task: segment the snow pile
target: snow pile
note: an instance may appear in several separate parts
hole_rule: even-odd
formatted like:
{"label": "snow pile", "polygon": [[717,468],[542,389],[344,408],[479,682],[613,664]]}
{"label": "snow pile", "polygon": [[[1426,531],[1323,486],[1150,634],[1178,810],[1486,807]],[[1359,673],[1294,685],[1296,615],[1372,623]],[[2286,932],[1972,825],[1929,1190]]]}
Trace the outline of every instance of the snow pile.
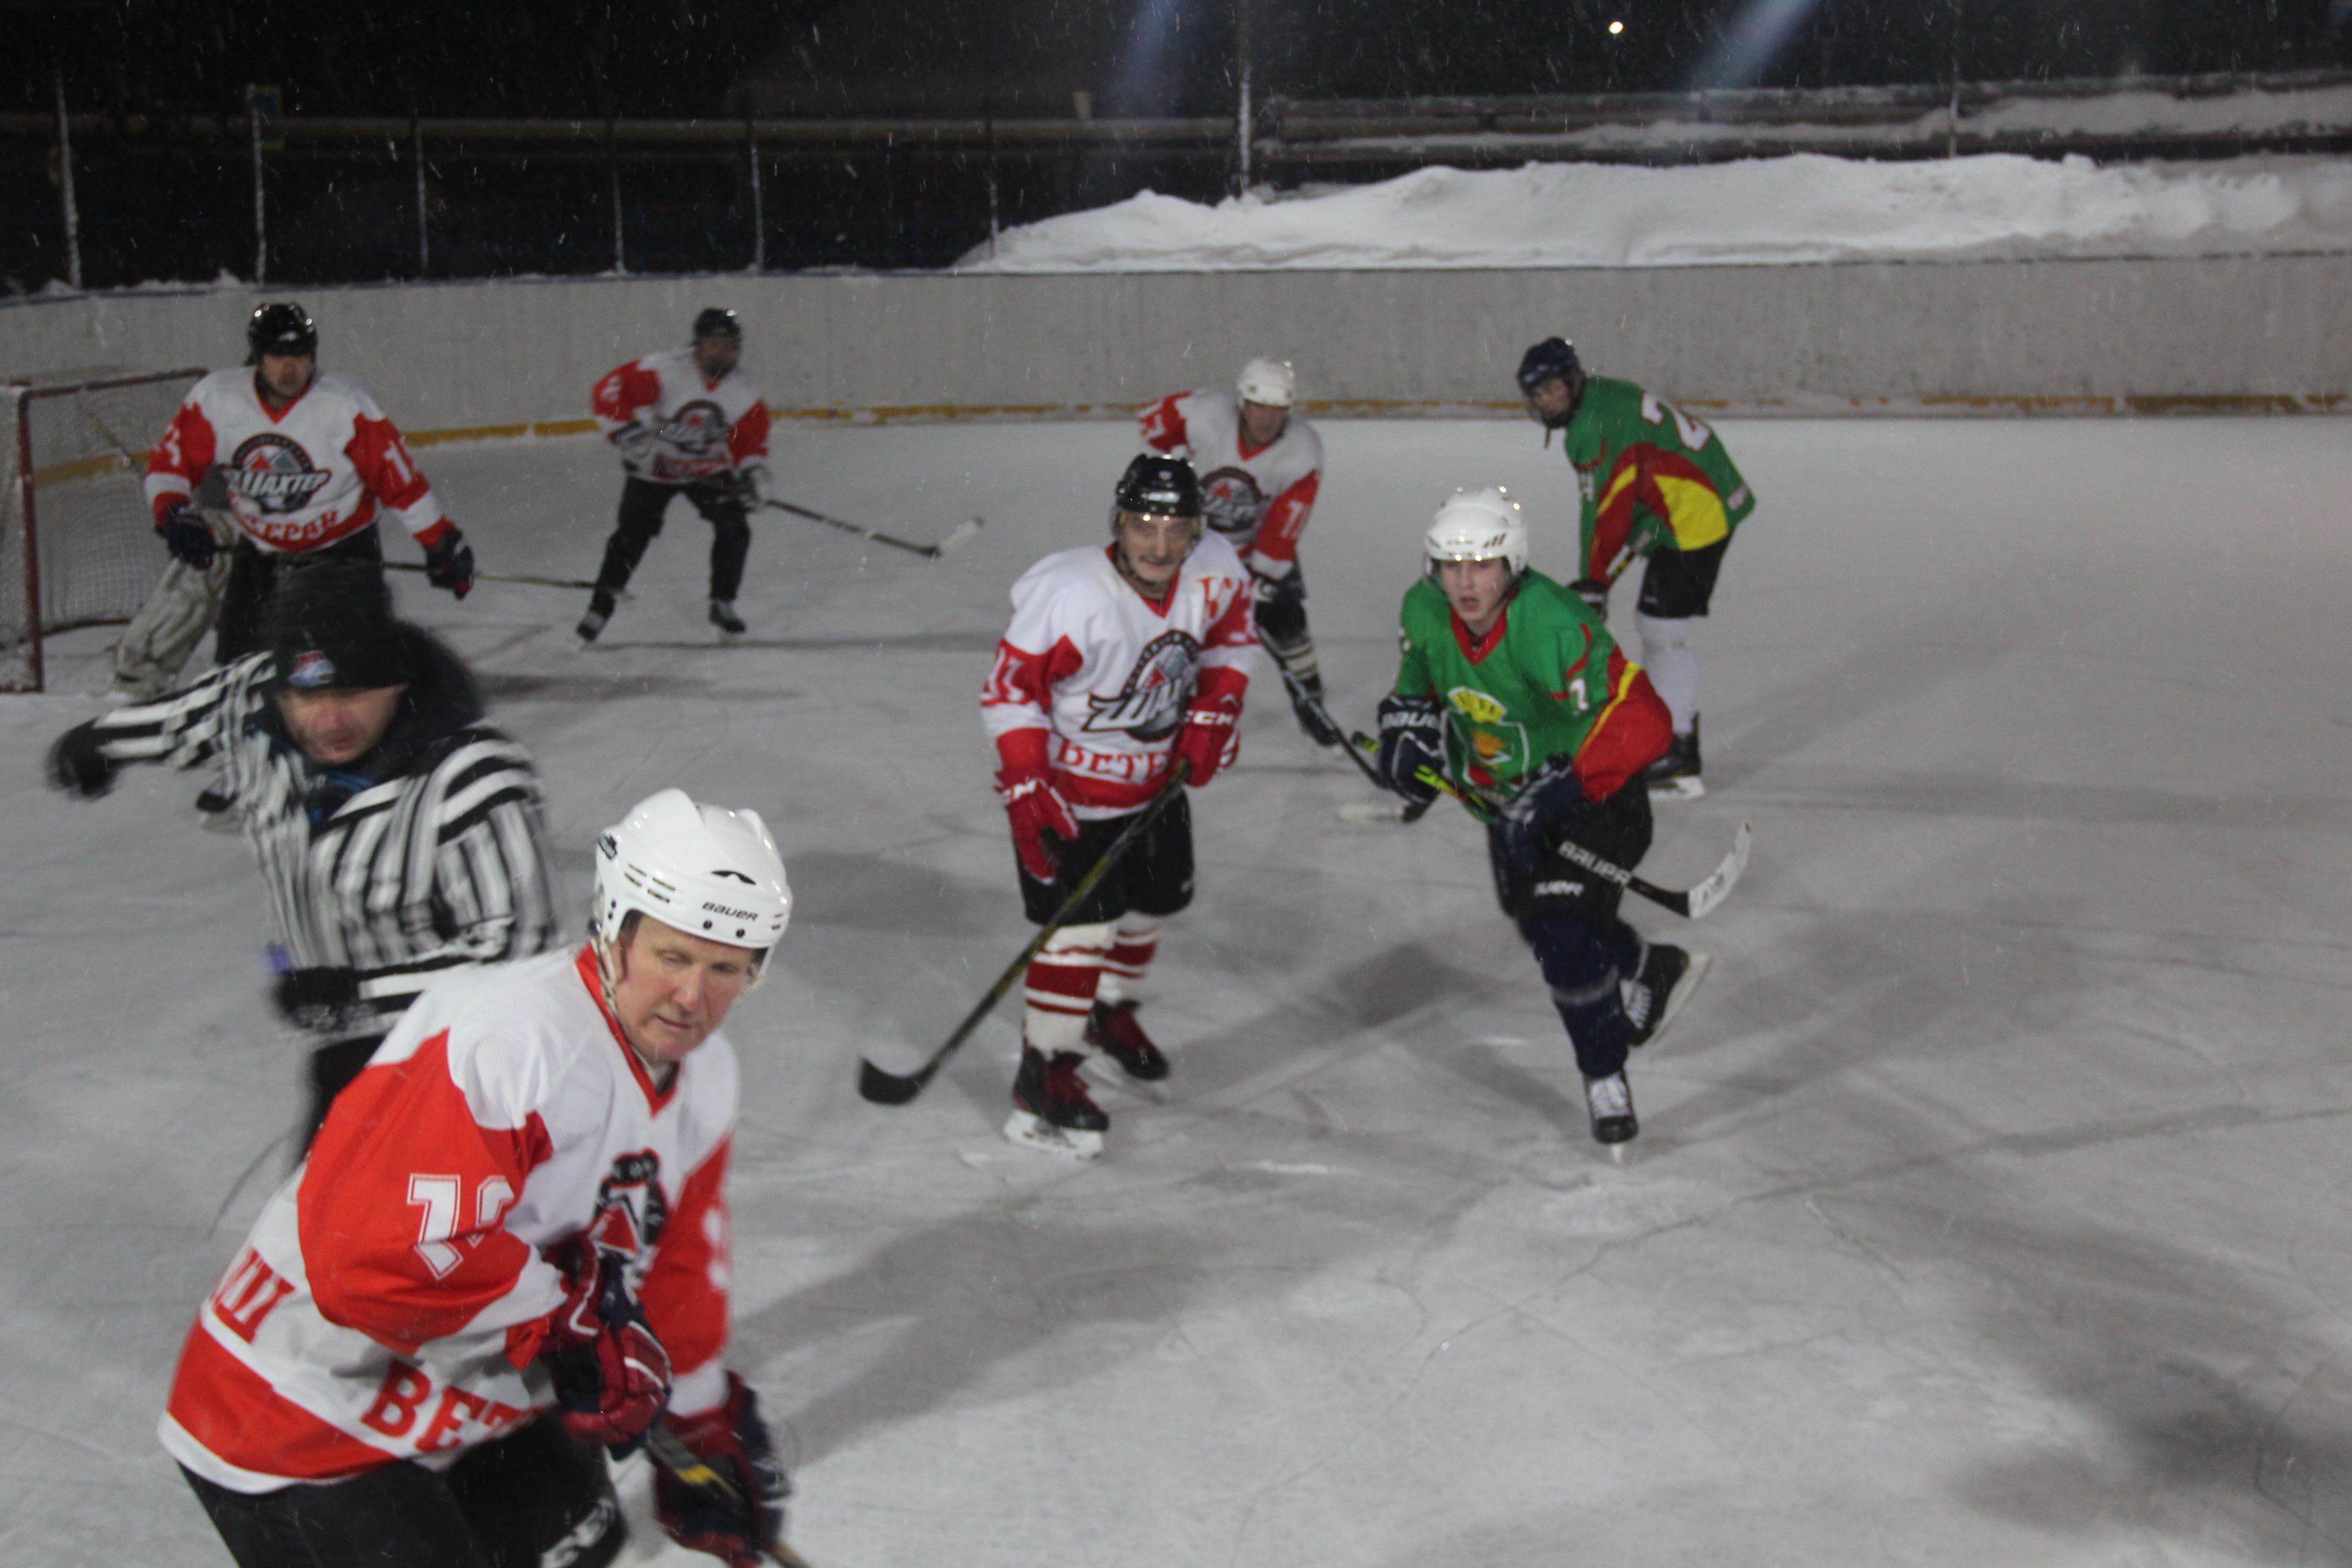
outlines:
{"label": "snow pile", "polygon": [[2352,159],[2284,156],[2102,167],[2078,155],[2055,163],[2005,153],[1924,162],[1874,162],[1808,155],[1666,168],[1549,163],[1482,173],[1432,166],[1379,184],[1246,195],[1209,206],[1146,192],[1122,203],[1012,229],[961,258],[962,271],[1023,272],[1741,264],[1916,258],[2232,254],[2258,251],[2352,248]]}

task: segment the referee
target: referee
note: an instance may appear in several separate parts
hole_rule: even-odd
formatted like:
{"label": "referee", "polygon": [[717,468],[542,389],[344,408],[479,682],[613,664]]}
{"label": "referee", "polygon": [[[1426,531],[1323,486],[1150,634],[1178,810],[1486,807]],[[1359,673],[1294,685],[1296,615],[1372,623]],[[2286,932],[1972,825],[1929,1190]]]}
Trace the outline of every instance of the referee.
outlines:
{"label": "referee", "polygon": [[516,742],[486,722],[474,679],[452,651],[421,628],[395,618],[388,592],[373,563],[323,561],[286,573],[266,621],[264,648],[214,669],[194,685],[75,727],[55,742],[48,762],[53,783],[89,798],[106,794],[119,767],[137,761],[221,768],[262,871],[270,908],[278,1009],[311,1038],[310,1101],[301,1145],[306,1151],[335,1095],[357,1075],[398,1016],[439,974],[456,966],[527,957],[555,941],[541,784],[530,756]]}

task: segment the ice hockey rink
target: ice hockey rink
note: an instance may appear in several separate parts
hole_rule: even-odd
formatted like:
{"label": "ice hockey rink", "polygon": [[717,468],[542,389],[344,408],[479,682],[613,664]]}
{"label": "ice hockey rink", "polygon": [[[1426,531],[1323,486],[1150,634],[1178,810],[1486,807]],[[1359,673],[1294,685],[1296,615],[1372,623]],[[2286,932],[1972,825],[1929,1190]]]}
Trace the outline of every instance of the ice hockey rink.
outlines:
{"label": "ice hockey rink", "polygon": [[[1045,552],[1097,540],[1132,432],[1117,424],[789,429],[778,440],[782,493],[919,539],[984,513],[980,540],[936,564],[772,513],[758,523],[740,643],[719,647],[701,616],[708,528],[680,506],[601,646],[575,646],[581,595],[485,582],[463,605],[400,576],[402,604],[476,662],[499,720],[541,758],[570,898],[583,910],[593,834],[661,785],[768,814],[800,900],[773,976],[730,1021],[747,1066],[735,1184],[737,1364],[762,1392],[795,1474],[791,1537],[818,1568],[1233,1568],[1874,1563],[2260,1564],[2352,1561],[2352,425],[2329,419],[1727,422],[1723,434],[1760,495],[1701,634],[1707,798],[1663,806],[1651,879],[1695,880],[1752,821],[1754,862],[1727,905],[1696,927],[1629,900],[1638,926],[1717,955],[1693,1007],[1631,1070],[1644,1131],[1621,1167],[1589,1140],[1575,1067],[1534,966],[1492,901],[1478,829],[1449,805],[1412,828],[1339,820],[1370,790],[1343,759],[1310,748],[1262,668],[1237,768],[1196,801],[1201,893],[1163,945],[1149,1020],[1177,1070],[1150,1095],[1106,1079],[1107,1157],[1078,1167],[1002,1142],[1019,1016],[1008,1003],[915,1104],[883,1110],[854,1092],[859,1056],[904,1072],[940,1040],[1027,938],[975,701],[1017,573]],[[268,1013],[258,882],[242,841],[196,826],[196,777],[141,769],[95,805],[44,790],[37,763],[53,734],[99,710],[103,630],[50,644],[51,695],[5,700],[5,1270],[0,1276],[0,1563],[51,1566],[227,1562],[152,1431],[185,1327],[287,1162],[301,1048]],[[1539,568],[1573,574],[1570,472],[1528,423],[1327,423],[1328,485],[1302,552],[1335,709],[1363,724],[1394,671],[1394,612],[1433,505],[1454,486],[1507,482],[1531,505]],[[420,452],[487,571],[592,574],[619,484],[609,452],[585,438]],[[641,1529],[632,1562],[698,1562]]]}

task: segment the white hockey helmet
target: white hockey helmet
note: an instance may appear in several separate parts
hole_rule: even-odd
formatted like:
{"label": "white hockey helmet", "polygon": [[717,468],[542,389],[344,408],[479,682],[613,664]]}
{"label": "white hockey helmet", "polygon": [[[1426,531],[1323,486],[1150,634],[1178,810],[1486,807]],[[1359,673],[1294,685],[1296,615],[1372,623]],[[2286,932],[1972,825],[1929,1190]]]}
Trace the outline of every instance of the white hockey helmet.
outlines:
{"label": "white hockey helmet", "polygon": [[1236,381],[1236,394],[1245,402],[1283,408],[1290,408],[1296,397],[1296,378],[1292,365],[1287,362],[1261,357],[1252,359],[1243,368]]}
{"label": "white hockey helmet", "polygon": [[1515,579],[1527,569],[1529,552],[1528,524],[1518,503],[1498,486],[1475,490],[1457,490],[1440,506],[1423,536],[1427,568],[1433,575],[1440,562],[1505,559]]}
{"label": "white hockey helmet", "polygon": [[627,914],[638,911],[688,934],[758,951],[762,960],[784,933],[793,901],[784,866],[773,838],[756,811],[698,804],[677,788],[667,788],[641,801],[598,838],[590,935],[602,952],[616,946]]}

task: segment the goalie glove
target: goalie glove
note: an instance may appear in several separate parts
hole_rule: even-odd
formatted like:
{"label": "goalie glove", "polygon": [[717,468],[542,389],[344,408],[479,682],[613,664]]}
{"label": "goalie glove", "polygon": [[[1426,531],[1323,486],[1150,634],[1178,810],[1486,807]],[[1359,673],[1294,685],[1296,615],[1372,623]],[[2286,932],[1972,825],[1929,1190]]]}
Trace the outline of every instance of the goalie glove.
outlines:
{"label": "goalie glove", "polygon": [[566,1272],[568,1293],[551,1321],[548,1346],[563,1428],[574,1440],[626,1453],[659,1415],[670,1392],[671,1370],[668,1356],[629,1289],[619,1258],[601,1254],[582,1236],[574,1236],[554,1260]]}
{"label": "goalie glove", "polygon": [[198,573],[210,569],[220,544],[198,509],[184,497],[171,500],[158,523],[158,531],[171,554]]}
{"label": "goalie glove", "polygon": [[717,1485],[698,1484],[694,1471],[657,1463],[655,1477],[655,1507],[663,1528],[677,1545],[720,1558],[733,1568],[755,1568],[781,1544],[791,1487],[758,1408],[756,1394],[730,1371],[727,1375],[728,1396],[722,1405],[693,1416],[665,1416],[664,1425],[702,1465],[732,1488],[732,1496]]}

